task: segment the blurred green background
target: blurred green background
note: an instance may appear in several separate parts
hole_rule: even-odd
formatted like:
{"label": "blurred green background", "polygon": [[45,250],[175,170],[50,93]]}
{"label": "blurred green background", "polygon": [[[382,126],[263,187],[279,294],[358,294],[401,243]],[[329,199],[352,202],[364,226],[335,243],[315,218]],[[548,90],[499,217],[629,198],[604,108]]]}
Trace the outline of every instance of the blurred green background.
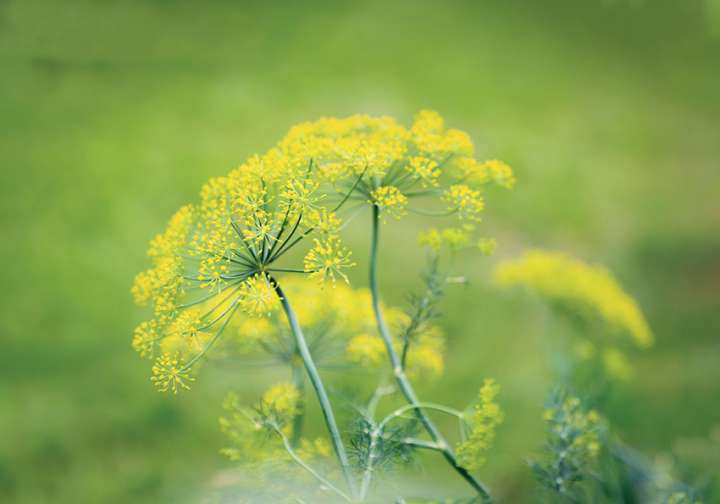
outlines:
{"label": "blurred green background", "polygon": [[[233,2],[0,0],[0,261],[0,502],[197,502],[219,470],[231,467],[217,452],[223,444],[217,425],[221,397],[229,387],[253,387],[252,371],[237,368],[207,369],[192,392],[176,398],[156,393],[148,381],[149,366],[130,349],[131,330],[143,315],[130,303],[129,286],[135,273],[146,266],[145,245],[180,205],[194,199],[203,180],[228,171],[252,153],[265,151],[294,123],[323,115],[390,114],[407,123],[419,108],[438,109],[451,125],[470,131],[482,157],[496,157],[512,164],[520,180],[514,192],[492,194],[483,227],[499,241],[498,257],[511,256],[532,245],[567,250],[587,260],[607,263],[642,304],[659,341],[652,350],[635,356],[636,378],[606,413],[624,439],[651,455],[675,452],[698,479],[719,468],[710,437],[720,424],[720,9],[714,1],[547,0],[532,2],[488,0],[461,2]],[[457,264],[473,284],[451,292],[444,306],[450,335],[450,371],[440,383],[420,388],[425,398],[448,398],[460,406],[471,399],[483,377],[494,376],[502,385],[507,418],[487,467],[480,472],[504,502],[527,501],[531,477],[523,459],[541,444],[540,408],[550,383],[544,351],[551,336],[538,322],[538,306],[523,296],[501,295],[487,286],[488,259],[467,258]],[[406,246],[422,223],[406,220],[386,230],[383,281],[389,301],[399,302],[413,286],[423,255]],[[362,266],[367,243],[360,225],[349,239]],[[365,270],[352,273],[356,285],[364,284]]]}

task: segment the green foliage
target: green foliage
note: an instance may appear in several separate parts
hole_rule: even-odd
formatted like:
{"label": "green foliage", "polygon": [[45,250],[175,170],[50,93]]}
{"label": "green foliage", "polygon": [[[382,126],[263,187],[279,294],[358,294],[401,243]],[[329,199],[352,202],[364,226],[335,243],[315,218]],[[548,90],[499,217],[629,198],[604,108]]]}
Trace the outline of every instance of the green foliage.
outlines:
{"label": "green foliage", "polygon": [[544,417],[546,422],[547,438],[545,451],[546,462],[532,462],[531,466],[539,482],[559,496],[573,502],[582,502],[588,499],[582,488],[582,482],[591,479],[596,471],[596,461],[601,449],[601,433],[602,425],[596,411],[585,408],[577,397],[570,396],[562,390],[556,390],[551,396],[546,406]]}

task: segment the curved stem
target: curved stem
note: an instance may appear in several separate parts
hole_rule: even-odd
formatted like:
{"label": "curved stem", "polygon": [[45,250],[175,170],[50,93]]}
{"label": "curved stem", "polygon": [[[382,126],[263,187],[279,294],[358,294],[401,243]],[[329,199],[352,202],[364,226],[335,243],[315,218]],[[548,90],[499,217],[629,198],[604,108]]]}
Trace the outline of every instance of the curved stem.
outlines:
{"label": "curved stem", "polygon": [[339,461],[344,477],[352,495],[355,495],[355,488],[346,451],[337,425],[330,401],[313,359],[306,341],[294,311],[285,294],[274,278],[269,277],[274,289],[281,302],[296,343],[298,351],[302,359],[311,384],[315,390],[330,436],[332,444]]}
{"label": "curved stem", "polygon": [[287,437],[281,430],[275,429],[278,434],[281,438],[288,453],[294,461],[316,478],[322,485],[333,491],[347,501],[352,503],[352,500],[343,492],[335,486],[306,463],[296,454]]}
{"label": "curved stem", "polygon": [[443,447],[442,453],[447,462],[459,473],[484,500],[490,501],[490,495],[486,487],[464,468],[458,462],[454,452],[450,447],[444,437],[431,420],[421,408],[421,404],[413,388],[404,371],[400,358],[394,348],[390,332],[382,314],[377,278],[377,257],[379,241],[380,209],[373,204],[372,221],[372,236],[369,271],[369,281],[372,298],[372,302],[378,329],[384,341],[396,381],[407,402],[414,407],[415,414],[435,443]]}
{"label": "curved stem", "polygon": [[438,443],[430,442],[421,439],[411,438],[406,438],[402,440],[404,444],[418,448],[431,450],[436,451],[442,451],[442,447]]}
{"label": "curved stem", "polygon": [[409,404],[398,409],[388,415],[380,422],[379,427],[381,430],[390,421],[401,416],[406,412],[412,410],[416,410],[427,409],[439,411],[456,417],[457,418],[462,419],[463,413],[455,409],[438,404],[421,402],[423,403],[417,403]]}

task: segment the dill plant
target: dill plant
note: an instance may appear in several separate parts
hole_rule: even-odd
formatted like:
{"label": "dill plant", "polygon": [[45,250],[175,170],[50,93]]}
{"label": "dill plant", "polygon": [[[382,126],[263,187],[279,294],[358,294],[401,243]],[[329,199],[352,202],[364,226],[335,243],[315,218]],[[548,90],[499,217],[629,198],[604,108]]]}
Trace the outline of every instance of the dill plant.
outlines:
{"label": "dill plant", "polygon": [[[445,127],[439,115],[424,110],[408,129],[387,117],[354,116],[346,119],[327,118],[293,127],[284,138],[264,155],[252,157],[226,176],[213,178],[201,188],[199,202],[182,208],[171,219],[165,231],[152,240],[147,253],[153,266],[136,277],[132,290],[136,303],[151,306],[153,317],[136,327],[132,345],[142,356],[154,358],[151,380],[160,391],[176,393],[190,388],[201,365],[211,357],[233,351],[261,350],[291,368],[291,380],[268,390],[254,410],[243,409],[235,395],[228,398],[222,428],[235,442],[253,444],[251,432],[275,434],[275,447],[282,445],[287,455],[335,496],[354,501],[367,499],[374,473],[399,453],[406,458],[416,448],[436,450],[485,498],[490,497],[484,486],[459,463],[453,451],[427,415],[426,410],[442,411],[465,422],[464,413],[448,407],[420,402],[407,377],[421,373],[439,375],[443,369],[443,336],[434,323],[433,303],[440,293],[437,270],[428,275],[427,292],[416,298],[408,315],[382,306],[376,280],[380,215],[400,218],[411,212],[438,211],[409,207],[410,200],[431,199],[443,209],[438,213],[459,215],[462,226],[448,232],[470,236],[484,206],[479,186],[492,182],[509,187],[515,182],[510,167],[498,161],[478,162],[473,156],[473,146],[466,133]],[[360,419],[352,441],[355,467],[351,467],[346,446],[337,423],[334,407],[318,369],[317,358],[340,342],[345,362],[377,370],[387,359],[407,404],[375,420],[373,404],[383,396],[375,394]],[[345,485],[343,490],[310,467],[297,452],[301,445],[305,374],[313,387]],[[348,281],[345,270],[355,265],[338,232],[344,224],[340,212],[349,207],[372,207],[373,223],[369,294],[336,285]],[[308,317],[325,321],[310,339],[306,335],[292,301],[295,288],[301,303],[312,299]],[[409,412],[430,435],[430,441],[412,438]],[[345,297],[323,316],[311,312],[329,298],[340,298]],[[302,264],[286,264],[290,250],[305,246]],[[399,335],[391,335],[386,316],[396,314]],[[326,290],[310,295],[308,281],[329,285]],[[240,459],[247,450],[229,449],[225,454]],[[346,307],[362,314],[342,317]],[[306,276],[306,281],[289,280],[294,273]],[[473,430],[473,421],[466,422],[463,433]]]}
{"label": "dill plant", "polygon": [[[480,385],[476,403],[465,409],[421,400],[412,381],[438,378],[444,371],[445,336],[438,322],[438,303],[450,279],[441,269],[443,255],[465,249],[489,256],[497,246],[494,239],[477,234],[488,191],[494,187],[511,189],[516,181],[511,168],[500,160],[477,160],[468,134],[448,127],[436,112],[421,111],[408,128],[387,117],[352,116],[344,119],[326,118],[297,125],[265,154],[253,156],[225,176],[212,178],[201,188],[198,202],[182,207],[147,248],[151,267],[136,276],[131,292],[139,305],[149,306],[152,316],[135,328],[132,345],[142,357],[152,359],[151,382],[162,392],[176,394],[190,389],[203,365],[215,359],[238,356],[250,366],[259,356],[288,370],[286,381],[271,384],[257,401],[248,403],[232,392],[227,395],[219,425],[229,444],[221,452],[243,466],[247,478],[240,502],[377,502],[388,497],[378,488],[379,477],[394,467],[412,462],[418,450],[439,454],[467,485],[473,502],[491,502],[490,491],[478,476],[505,415],[497,400],[500,386],[489,377]],[[495,273],[499,286],[522,284],[583,319],[603,319],[614,332],[625,332],[642,349],[652,344],[652,335],[634,300],[625,293],[606,270],[589,266],[563,255],[533,251],[520,260],[501,263]],[[600,450],[610,450],[598,435],[599,415],[582,409],[578,398],[555,394],[546,412],[550,435],[545,463],[533,464],[541,482],[560,495],[573,497]],[[383,304],[378,278],[382,226],[411,214],[455,220],[450,225],[425,229],[417,240],[430,257],[421,292],[411,295],[406,310]],[[350,287],[347,270],[357,266],[340,233],[363,209],[370,210],[368,287]],[[335,370],[361,370],[376,386],[358,385],[354,396],[339,393],[327,376]],[[628,361],[614,345],[601,351],[606,372],[627,378]],[[326,433],[310,437],[308,398],[315,397]],[[454,418],[457,432],[442,433],[431,414]],[[585,342],[585,355],[595,355],[598,342]],[[350,419],[341,426],[336,411],[349,412]],[[412,502],[397,495],[394,502]],[[677,491],[674,502],[684,502]]]}

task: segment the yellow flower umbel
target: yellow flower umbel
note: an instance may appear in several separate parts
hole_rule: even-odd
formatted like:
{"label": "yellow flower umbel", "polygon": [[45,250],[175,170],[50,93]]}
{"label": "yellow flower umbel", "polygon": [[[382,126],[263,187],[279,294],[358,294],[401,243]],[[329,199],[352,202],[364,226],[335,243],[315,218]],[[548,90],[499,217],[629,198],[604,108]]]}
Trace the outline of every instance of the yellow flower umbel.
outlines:
{"label": "yellow flower umbel", "polygon": [[371,202],[381,208],[382,211],[396,218],[400,218],[406,213],[405,208],[408,201],[408,197],[401,193],[397,187],[393,186],[382,186],[375,189],[371,192]]}
{"label": "yellow flower umbel", "polygon": [[190,388],[188,384],[194,380],[178,355],[164,354],[157,359],[152,369],[152,376],[151,381],[157,386],[160,391],[165,392],[169,391],[176,395],[181,390],[186,390]]}
{"label": "yellow flower umbel", "polygon": [[286,425],[295,417],[298,412],[298,405],[300,398],[300,393],[294,384],[286,383],[281,383],[273,386],[264,393],[258,409],[262,415],[268,418],[272,418],[279,425]]}
{"label": "yellow flower umbel", "polygon": [[[636,301],[626,293],[611,273],[602,266],[590,265],[562,253],[532,250],[519,259],[502,261],[495,270],[495,280],[503,286],[522,285],[575,314],[585,321],[601,320],[614,332],[627,334],[634,345],[640,348],[647,348],[653,344],[653,335]],[[627,378],[632,371],[624,355],[616,346],[622,342],[599,341],[604,348],[598,352],[596,344],[584,338],[576,346],[576,354],[582,361],[598,356],[610,375],[619,378]]]}
{"label": "yellow flower umbel", "polygon": [[[153,267],[137,275],[131,292],[137,304],[152,307],[152,318],[140,324],[134,332],[133,347],[144,357],[155,356],[160,351],[179,358],[177,376],[184,376],[219,340],[228,325],[241,323],[232,316],[239,311],[250,317],[267,316],[277,310],[280,304],[276,289],[278,274],[306,272],[319,281],[347,279],[344,270],[353,264],[338,235],[341,220],[336,212],[347,201],[354,183],[373,166],[373,173],[383,168],[394,154],[405,148],[384,136],[389,133],[387,120],[377,122],[368,118],[354,121],[354,142],[331,135],[323,139],[299,135],[296,128],[265,155],[252,157],[225,176],[213,177],[201,188],[199,202],[181,208],[171,219],[165,231],[152,240],[147,251]],[[306,244],[311,246],[301,267],[279,267],[278,262],[291,249]],[[161,390],[187,389],[187,379],[169,387],[164,380],[153,380]],[[369,137],[363,133],[367,121],[384,126]],[[360,146],[364,163],[347,154],[350,146]],[[341,164],[335,171],[327,169],[330,161]],[[326,126],[337,125],[335,119]]]}
{"label": "yellow flower umbel", "polygon": [[315,245],[308,253],[305,257],[304,262],[305,272],[310,273],[310,278],[318,278],[324,280],[330,280],[335,285],[338,276],[346,282],[349,282],[347,275],[342,270],[354,266],[354,263],[350,260],[351,252],[341,245],[339,239],[335,236],[331,236],[323,241],[317,239],[314,241]]}
{"label": "yellow flower umbel", "polygon": [[590,265],[562,253],[534,250],[526,253],[521,259],[501,262],[498,266],[494,275],[501,285],[524,285],[547,298],[569,305],[575,305],[579,312],[586,311],[601,317],[614,328],[627,332],[639,347],[646,348],[652,345],[653,337],[646,321],[636,301],[624,291],[612,274],[604,266]]}
{"label": "yellow flower umbel", "polygon": [[[285,152],[291,152],[300,159],[312,160],[317,171],[327,180],[346,190],[355,189],[350,199],[376,206],[381,212],[399,219],[410,212],[437,215],[455,215],[465,223],[478,221],[484,206],[482,191],[491,184],[511,189],[515,181],[512,168],[498,160],[480,161],[475,158],[472,141],[465,132],[446,127],[443,118],[435,112],[424,110],[416,115],[409,129],[387,117],[374,118],[360,115],[343,119],[325,118],[295,126],[278,147]],[[414,199],[418,206],[410,205]]]}
{"label": "yellow flower umbel", "polygon": [[457,446],[457,456],[460,464],[470,470],[478,469],[486,462],[486,453],[494,442],[496,427],[502,423],[504,415],[502,410],[496,401],[500,386],[492,379],[486,379],[480,390],[478,402],[470,415],[469,422],[469,433],[466,433],[466,439]]}

